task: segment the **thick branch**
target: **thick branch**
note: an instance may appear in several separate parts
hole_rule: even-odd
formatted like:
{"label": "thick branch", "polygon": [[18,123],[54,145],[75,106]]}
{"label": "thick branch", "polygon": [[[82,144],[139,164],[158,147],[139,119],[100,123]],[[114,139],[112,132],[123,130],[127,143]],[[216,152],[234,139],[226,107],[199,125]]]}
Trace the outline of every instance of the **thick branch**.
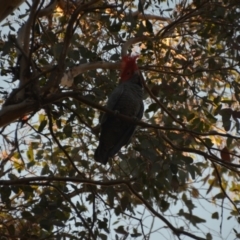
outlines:
{"label": "thick branch", "polygon": [[101,62],[94,62],[90,63],[87,63],[76,66],[67,71],[64,75],[61,80],[61,85],[64,86],[68,86],[68,87],[72,86],[74,77],[75,77],[82,73],[90,70],[101,69],[120,69],[120,61],[119,63]]}
{"label": "thick branch", "polygon": [[[20,87],[26,84],[29,80],[29,72],[28,74],[29,66],[30,62],[31,62],[29,53],[30,51],[29,47],[30,43],[30,40],[31,30],[35,20],[35,16],[39,2],[39,0],[34,0],[33,3],[29,17],[27,21],[20,29],[18,33],[18,43],[21,48],[21,52],[25,53],[22,55],[18,56],[20,59],[20,82],[19,87]],[[19,91],[16,98],[19,99],[23,99],[25,91],[24,90]]]}
{"label": "thick branch", "polygon": [[39,0],[35,0],[34,2],[33,0],[33,5],[32,5],[30,14],[28,19],[24,26],[24,38],[22,43],[23,45],[23,50],[28,56],[29,50],[30,38],[32,26],[34,22],[35,16],[36,10],[37,12],[37,7],[39,3]]}
{"label": "thick branch", "polygon": [[86,179],[82,179],[73,177],[49,177],[39,176],[37,177],[32,177],[24,178],[13,180],[0,180],[0,185],[8,186],[13,185],[37,185],[39,181],[55,182],[69,182],[80,183],[97,186],[97,185],[102,186],[112,186],[126,184],[130,182],[136,181],[136,178],[132,178],[126,181],[122,180],[118,180],[106,181],[105,182],[101,181],[95,181]]}
{"label": "thick branch", "polygon": [[85,11],[92,5],[98,2],[100,0],[93,0],[89,2],[84,4],[81,3],[80,2],[78,6],[74,11],[69,21],[64,38],[63,47],[60,55],[58,61],[57,67],[55,71],[53,71],[47,84],[44,88],[43,90],[47,96],[49,92],[56,92],[59,86],[61,80],[63,76],[65,69],[65,60],[70,42],[74,33],[75,29],[74,24],[76,24],[76,20],[78,19],[80,13]]}
{"label": "thick branch", "polygon": [[3,20],[9,15],[19,6],[25,1],[23,0],[0,0],[0,23]]}
{"label": "thick branch", "polygon": [[26,100],[18,104],[10,105],[3,107],[1,111],[0,112],[0,127],[3,127],[9,124],[19,118],[20,118],[29,113],[39,109],[38,107],[38,103],[36,101],[32,101]]}

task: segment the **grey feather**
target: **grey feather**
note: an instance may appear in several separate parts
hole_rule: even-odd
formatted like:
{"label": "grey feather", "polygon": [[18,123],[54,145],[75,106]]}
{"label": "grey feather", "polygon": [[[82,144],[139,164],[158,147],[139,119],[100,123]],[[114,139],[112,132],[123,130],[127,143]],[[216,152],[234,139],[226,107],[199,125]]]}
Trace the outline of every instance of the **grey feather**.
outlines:
{"label": "grey feather", "polygon": [[[101,131],[99,145],[95,153],[94,157],[96,161],[101,163],[106,164],[108,160],[108,158],[114,156],[123,146],[128,144],[136,128],[136,124],[122,120],[115,116],[104,114],[101,123]],[[113,91],[109,97],[107,104],[108,108],[130,117],[134,117],[140,120],[142,118],[144,109],[143,104],[143,92],[141,84],[141,77],[138,73],[133,75],[133,77],[127,81],[120,84]]]}

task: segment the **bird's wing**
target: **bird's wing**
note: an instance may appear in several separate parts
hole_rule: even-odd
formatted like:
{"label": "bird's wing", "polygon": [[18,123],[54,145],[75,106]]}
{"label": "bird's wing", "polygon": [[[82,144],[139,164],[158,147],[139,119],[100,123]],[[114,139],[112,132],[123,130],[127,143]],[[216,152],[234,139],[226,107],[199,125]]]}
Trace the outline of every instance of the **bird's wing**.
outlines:
{"label": "bird's wing", "polygon": [[[114,155],[120,150],[122,146],[127,145],[129,144],[134,133],[136,129],[136,125],[133,123],[131,124],[127,123],[127,125],[124,121],[120,121],[122,124],[126,126],[126,128],[120,132],[122,133],[120,134],[118,139],[115,144],[110,153],[109,156],[113,156]],[[138,113],[137,112],[136,118],[140,120],[141,120],[142,116],[143,116],[144,108],[143,102],[141,102],[141,106]],[[119,129],[121,128],[120,126]]]}
{"label": "bird's wing", "polygon": [[[128,145],[130,142],[132,137],[135,132],[137,126],[136,125],[133,125],[129,126],[129,127],[127,131],[127,134],[130,136],[128,141],[126,141],[125,143],[121,143],[124,145]],[[136,116],[137,119],[140,120],[141,120],[143,115],[144,110],[144,106],[142,101],[141,106],[141,107],[137,115]]]}
{"label": "bird's wing", "polygon": [[[123,93],[124,89],[123,85],[119,85],[119,86],[115,88],[109,97],[106,107],[111,110],[114,111],[115,109],[115,107],[121,97]],[[108,114],[104,113],[101,120],[101,124],[102,124],[106,121],[107,117],[107,115]]]}
{"label": "bird's wing", "polygon": [[116,109],[115,108],[115,104],[116,105],[118,101],[121,97],[124,91],[124,86],[123,84],[118,86],[113,90],[113,91],[109,97],[107,104],[107,108],[111,109],[112,110]]}
{"label": "bird's wing", "polygon": [[142,101],[141,104],[141,106],[139,111],[137,115],[135,116],[140,120],[141,120],[143,116],[144,109],[144,105]]}

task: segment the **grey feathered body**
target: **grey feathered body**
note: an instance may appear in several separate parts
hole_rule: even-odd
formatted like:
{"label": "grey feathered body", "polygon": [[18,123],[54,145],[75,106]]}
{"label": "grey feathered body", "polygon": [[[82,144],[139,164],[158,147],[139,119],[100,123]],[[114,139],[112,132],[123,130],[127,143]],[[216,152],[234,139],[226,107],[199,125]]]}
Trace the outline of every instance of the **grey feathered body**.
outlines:
{"label": "grey feathered body", "polygon": [[[128,144],[135,130],[136,125],[130,122],[125,121],[115,116],[104,114],[101,123],[101,132],[100,136],[99,145],[95,153],[94,157],[96,161],[101,163],[106,164],[108,160],[108,158],[114,156],[123,146]],[[119,84],[119,86],[114,89],[109,98],[107,103],[107,107],[113,111],[117,111],[121,114],[131,117],[136,118],[140,120],[142,118],[144,109],[143,104],[143,93],[140,76],[139,74],[134,74],[132,78],[125,82]]]}

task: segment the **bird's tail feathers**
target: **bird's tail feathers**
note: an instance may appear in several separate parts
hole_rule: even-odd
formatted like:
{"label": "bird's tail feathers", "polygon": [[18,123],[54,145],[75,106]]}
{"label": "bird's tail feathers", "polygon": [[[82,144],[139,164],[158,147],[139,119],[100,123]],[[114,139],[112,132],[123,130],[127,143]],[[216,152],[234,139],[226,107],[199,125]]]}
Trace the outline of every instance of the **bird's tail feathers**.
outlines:
{"label": "bird's tail feathers", "polygon": [[106,165],[108,161],[109,156],[107,151],[106,151],[102,148],[100,147],[102,146],[98,146],[98,147],[95,152],[94,157],[95,161],[98,162],[99,162]]}

